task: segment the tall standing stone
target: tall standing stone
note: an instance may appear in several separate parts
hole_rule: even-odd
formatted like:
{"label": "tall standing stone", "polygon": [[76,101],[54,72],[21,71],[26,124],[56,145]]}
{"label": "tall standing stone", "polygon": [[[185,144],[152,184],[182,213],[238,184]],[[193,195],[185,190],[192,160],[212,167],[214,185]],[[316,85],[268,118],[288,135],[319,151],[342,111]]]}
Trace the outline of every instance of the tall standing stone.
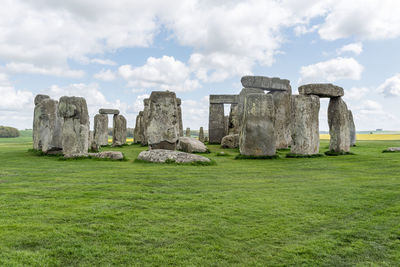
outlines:
{"label": "tall standing stone", "polygon": [[291,121],[291,91],[273,91],[269,93],[273,96],[273,98],[275,113],[274,125],[276,136],[276,149],[283,149],[288,148],[291,144],[291,125],[290,127]]}
{"label": "tall standing stone", "polygon": [[140,122],[141,120],[140,115],[139,113],[136,117],[135,127],[134,132],[134,143],[141,143],[142,140],[141,139],[140,133],[141,127]]}
{"label": "tall standing stone", "polygon": [[203,127],[200,127],[199,134],[199,141],[203,142],[204,144],[205,140]]}
{"label": "tall standing stone", "polygon": [[64,118],[64,121],[62,129],[62,142],[63,152],[65,156],[84,154],[88,153],[89,127],[89,118],[87,106],[85,98],[79,97],[72,97],[64,96],[60,98],[58,109],[58,115]]}
{"label": "tall standing stone", "polygon": [[264,90],[256,88],[243,88],[240,93],[239,95],[239,99],[237,107],[238,118],[240,126],[239,127],[239,133],[241,130],[242,125],[241,124],[243,120],[245,104],[245,100],[248,95],[253,94],[264,94]]}
{"label": "tall standing stone", "polygon": [[191,132],[189,127],[187,127],[185,133],[185,137],[190,137],[191,136]]}
{"label": "tall standing stone", "polygon": [[144,104],[143,115],[141,119],[141,127],[143,128],[142,133],[142,140],[141,144],[144,146],[148,144],[147,135],[147,125],[149,121],[150,109],[150,100],[151,99],[147,98],[143,100]]}
{"label": "tall standing stone", "polygon": [[94,132],[93,141],[99,146],[104,146],[108,145],[108,115],[104,114],[96,114],[94,118]]}
{"label": "tall standing stone", "polygon": [[229,116],[229,127],[228,134],[230,135],[235,134],[239,134],[240,130],[240,124],[238,110],[238,104],[231,104]]}
{"label": "tall standing stone", "polygon": [[122,115],[114,115],[113,118],[113,131],[112,146],[120,146],[126,143],[127,131],[127,122],[124,116]]}
{"label": "tall standing stone", "polygon": [[319,135],[319,118],[320,100],[318,96],[312,95],[293,95],[291,98],[291,136],[292,140],[291,149],[291,153],[302,155],[311,155],[319,153],[319,146],[320,142]]}
{"label": "tall standing stone", "polygon": [[328,109],[328,119],[330,138],[330,145],[329,147],[331,152],[337,152],[341,153],[350,151],[350,126],[347,106],[341,97],[330,98]]}
{"label": "tall standing stone", "polygon": [[63,120],[58,116],[57,111],[58,101],[51,99],[45,95],[37,95],[35,98],[35,104],[33,124],[33,149],[40,150],[45,153],[56,150],[62,150],[62,142],[61,133]]}
{"label": "tall standing stone", "polygon": [[150,98],[149,115],[149,119],[146,125],[147,138],[150,149],[164,149],[175,150],[179,136],[179,127],[177,102],[175,93],[167,91],[159,91],[157,92],[152,92]]}
{"label": "tall standing stone", "polygon": [[209,133],[209,143],[219,144],[224,136],[225,134],[225,125],[224,108],[224,104],[210,104],[209,109],[209,125],[208,129]]}
{"label": "tall standing stone", "polygon": [[229,133],[229,116],[224,116],[224,129],[225,127],[224,132],[224,136],[228,135]]}
{"label": "tall standing stone", "polygon": [[276,154],[275,140],[274,119],[275,114],[272,95],[262,94],[249,94],[245,99],[244,112],[239,142],[240,153],[243,155],[252,156],[272,156]]}
{"label": "tall standing stone", "polygon": [[179,130],[179,136],[183,136],[183,126],[182,115],[181,102],[182,102],[180,98],[177,98],[177,102],[178,114]]}
{"label": "tall standing stone", "polygon": [[350,110],[348,110],[349,123],[350,135],[350,146],[355,146],[356,144],[356,129],[353,117],[352,111]]}

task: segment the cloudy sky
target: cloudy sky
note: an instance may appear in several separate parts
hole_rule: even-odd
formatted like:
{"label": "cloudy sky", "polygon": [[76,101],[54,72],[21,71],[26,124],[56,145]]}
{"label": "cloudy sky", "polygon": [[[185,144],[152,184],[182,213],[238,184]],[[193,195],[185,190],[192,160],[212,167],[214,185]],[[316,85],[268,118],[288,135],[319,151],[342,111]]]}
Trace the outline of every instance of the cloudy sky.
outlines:
{"label": "cloudy sky", "polygon": [[[85,96],[92,118],[99,107],[120,109],[127,118],[129,127],[134,127],[135,117],[142,108],[142,100],[154,90],[174,90],[182,100],[184,127],[196,128],[208,125],[208,94],[235,94],[241,91],[240,76],[252,74],[290,79],[294,94],[300,84],[316,82],[330,82],[345,88],[345,100],[353,112],[358,130],[381,128],[400,131],[400,1],[396,0],[314,0],[252,0],[248,1],[224,0],[143,0],[1,0],[0,16],[0,124],[21,128],[32,128],[33,99],[36,94],[43,93],[58,98],[63,95]],[[327,130],[326,115],[328,99],[321,100],[321,130]]]}

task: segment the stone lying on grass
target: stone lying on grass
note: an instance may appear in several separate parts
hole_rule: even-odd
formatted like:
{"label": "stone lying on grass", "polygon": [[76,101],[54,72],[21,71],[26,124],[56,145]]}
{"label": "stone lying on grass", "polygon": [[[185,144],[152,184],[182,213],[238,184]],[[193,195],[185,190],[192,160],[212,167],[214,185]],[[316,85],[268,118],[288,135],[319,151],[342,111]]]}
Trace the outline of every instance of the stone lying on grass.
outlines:
{"label": "stone lying on grass", "polygon": [[400,147],[390,147],[383,152],[400,152]]}
{"label": "stone lying on grass", "polygon": [[204,162],[210,162],[210,159],[207,158],[202,156],[191,154],[185,152],[175,151],[160,149],[156,149],[148,151],[143,151],[139,154],[137,159],[150,162],[159,163],[164,163],[168,161],[172,161],[178,163]]}
{"label": "stone lying on grass", "polygon": [[238,148],[239,146],[239,134],[231,134],[233,135],[228,135],[224,137],[223,138],[221,142],[221,147],[224,148]]}
{"label": "stone lying on grass", "polygon": [[178,142],[177,149],[185,152],[192,153],[204,153],[208,151],[206,146],[200,141],[194,138],[188,137],[180,137]]}
{"label": "stone lying on grass", "polygon": [[118,151],[103,151],[105,152],[93,153],[85,153],[69,154],[64,156],[64,158],[68,159],[73,158],[87,158],[89,157],[94,158],[107,159],[116,160],[120,160],[124,159],[123,153]]}

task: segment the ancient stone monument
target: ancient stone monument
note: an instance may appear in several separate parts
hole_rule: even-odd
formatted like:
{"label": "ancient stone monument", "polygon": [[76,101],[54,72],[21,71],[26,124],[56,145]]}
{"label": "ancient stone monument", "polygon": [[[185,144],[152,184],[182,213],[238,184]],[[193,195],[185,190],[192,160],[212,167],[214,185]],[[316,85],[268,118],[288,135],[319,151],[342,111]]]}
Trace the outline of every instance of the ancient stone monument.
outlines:
{"label": "ancient stone monument", "polygon": [[141,119],[142,135],[142,140],[141,145],[145,146],[146,145],[148,144],[147,135],[147,124],[149,123],[150,105],[150,100],[151,99],[147,98],[143,100],[144,104],[143,114]]}
{"label": "ancient stone monument", "polygon": [[120,115],[114,115],[113,118],[113,131],[112,146],[120,146],[126,143],[127,129],[127,122],[124,116]]}
{"label": "ancient stone monument", "polygon": [[292,112],[291,125],[291,135],[292,139],[291,152],[298,155],[311,155],[319,153],[319,145],[320,141],[319,134],[319,117],[320,101],[318,96],[312,95],[294,95],[291,99],[291,108]]}
{"label": "ancient stone monument", "polygon": [[152,92],[150,97],[149,114],[148,120],[146,124],[146,137],[150,149],[164,149],[175,150],[178,141],[179,133],[178,109],[177,104],[176,95],[174,92],[164,91],[159,91],[157,92]]}
{"label": "ancient stone monument", "polygon": [[221,143],[222,138],[227,134],[225,124],[226,126],[226,120],[224,114],[224,104],[238,104],[238,95],[210,95],[209,100],[209,127],[208,131],[209,139],[209,143]]}
{"label": "ancient stone monument", "polygon": [[177,102],[178,114],[179,130],[179,136],[183,136],[183,128],[182,113],[181,102],[182,102],[180,98],[177,98]]}
{"label": "ancient stone monument", "polygon": [[221,142],[221,147],[224,148],[238,148],[239,146],[239,134],[233,134],[223,137],[223,138]]}
{"label": "ancient stone monument", "polygon": [[179,137],[179,141],[177,147],[177,149],[185,152],[192,153],[202,153],[207,152],[207,148],[203,143],[198,140],[194,138],[188,137]]}
{"label": "ancient stone monument", "polygon": [[263,94],[250,94],[245,98],[243,119],[239,141],[240,154],[250,156],[274,156],[276,153],[276,148],[275,146],[276,142],[274,124],[275,113],[272,95],[261,93]]}
{"label": "ancient stone monument", "polygon": [[342,153],[343,152],[350,152],[350,127],[348,111],[347,106],[341,97],[334,97],[330,99],[328,110],[328,119],[330,138],[330,145],[329,147],[330,151]]}
{"label": "ancient stone monument", "polygon": [[190,137],[191,135],[190,128],[187,127],[185,133],[185,137]]}
{"label": "ancient stone monument", "polygon": [[134,143],[141,143],[141,137],[139,133],[140,133],[141,127],[140,122],[141,118],[140,117],[140,112],[136,117],[136,119],[134,131]]}
{"label": "ancient stone monument", "polygon": [[48,153],[52,151],[58,151],[62,150],[62,137],[61,133],[62,129],[63,119],[58,116],[57,111],[58,101],[51,99],[46,95],[37,95],[34,100],[35,106],[34,112],[33,127],[33,149],[40,150],[45,153]]}
{"label": "ancient stone monument", "polygon": [[200,127],[199,134],[199,141],[204,143],[205,141],[205,139],[203,127]]}
{"label": "ancient stone monument", "polygon": [[58,116],[64,118],[64,121],[62,129],[62,143],[63,151],[64,155],[75,155],[86,154],[88,151],[89,129],[89,118],[87,106],[85,98],[80,97],[72,97],[64,96],[60,98],[58,106]]}
{"label": "ancient stone monument", "polygon": [[105,114],[96,114],[94,118],[94,125],[93,142],[94,142],[99,146],[104,146],[108,145],[108,116]]}
{"label": "ancient stone monument", "polygon": [[350,146],[355,146],[356,144],[356,129],[353,117],[352,111],[350,110],[348,110],[349,125],[350,133]]}

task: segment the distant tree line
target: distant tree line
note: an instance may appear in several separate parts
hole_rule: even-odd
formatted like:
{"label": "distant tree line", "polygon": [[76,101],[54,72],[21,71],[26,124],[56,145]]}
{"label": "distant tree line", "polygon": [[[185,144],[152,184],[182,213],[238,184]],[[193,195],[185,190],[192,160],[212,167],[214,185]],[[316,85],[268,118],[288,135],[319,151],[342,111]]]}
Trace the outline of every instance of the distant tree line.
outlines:
{"label": "distant tree line", "polygon": [[16,137],[20,136],[18,129],[11,127],[4,126],[0,126],[0,138]]}

